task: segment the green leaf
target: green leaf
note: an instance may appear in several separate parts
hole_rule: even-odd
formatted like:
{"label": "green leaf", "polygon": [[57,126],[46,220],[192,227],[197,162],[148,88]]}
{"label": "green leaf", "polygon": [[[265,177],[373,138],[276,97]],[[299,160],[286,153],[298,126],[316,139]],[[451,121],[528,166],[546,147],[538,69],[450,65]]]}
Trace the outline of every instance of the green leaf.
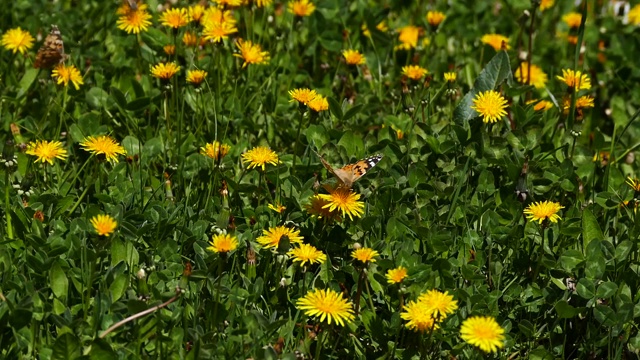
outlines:
{"label": "green leaf", "polygon": [[22,97],[27,93],[37,77],[39,70],[37,69],[27,69],[19,82],[19,90],[16,96],[18,99]]}
{"label": "green leaf", "polygon": [[53,347],[51,358],[53,360],[62,360],[75,359],[81,357],[81,348],[79,340],[71,333],[64,333],[57,338]]}
{"label": "green leaf", "polygon": [[331,140],[326,132],[326,131],[324,126],[318,125],[311,125],[306,129],[305,134],[307,140],[310,144],[313,143],[319,150],[326,144]]}
{"label": "green leaf", "polygon": [[561,256],[559,260],[560,264],[562,265],[564,269],[568,271],[572,271],[580,264],[585,261],[583,254],[579,250],[571,249],[564,252]]}
{"label": "green leaf", "polygon": [[583,278],[578,281],[578,283],[576,286],[576,290],[579,296],[584,297],[582,298],[590,300],[594,298],[596,294],[596,290],[594,282],[591,279]]}
{"label": "green leaf", "polygon": [[614,311],[610,307],[603,305],[597,305],[594,309],[594,316],[598,322],[605,326],[611,326],[615,325],[616,321],[616,315]]}
{"label": "green leaf", "polygon": [[111,95],[114,100],[118,105],[119,106],[123,108],[127,105],[127,101],[125,96],[120,89],[117,88],[113,86],[109,89],[111,90]]}
{"label": "green leaf", "polygon": [[572,318],[578,314],[579,312],[576,308],[568,304],[568,302],[564,300],[560,300],[562,301],[558,301],[555,305],[555,309],[557,312],[560,318]]}
{"label": "green leaf", "polygon": [[342,120],[345,121],[351,118],[357,114],[363,107],[362,103],[353,107],[346,112],[343,117]]}
{"label": "green leaf", "polygon": [[151,103],[151,99],[148,97],[142,97],[134,100],[128,103],[125,107],[126,110],[136,111],[140,111],[146,109]]}
{"label": "green leaf", "polygon": [[364,144],[361,136],[359,136],[352,132],[345,132],[339,141],[337,146],[342,146],[348,154],[361,154],[364,150]]}
{"label": "green leaf", "polygon": [[124,294],[127,289],[129,280],[129,276],[123,273],[116,276],[115,280],[111,284],[109,288],[110,292],[111,292],[112,302],[115,302],[121,298]]}
{"label": "green leaf", "polygon": [[328,99],[329,107],[331,112],[339,121],[343,119],[343,112],[341,106],[339,102],[333,98],[329,97]]}
{"label": "green leaf", "polygon": [[633,244],[632,242],[628,240],[623,240],[625,241],[620,242],[616,248],[615,251],[615,257],[616,261],[621,262],[625,261],[628,257],[633,248]]}
{"label": "green leaf", "polygon": [[91,349],[89,355],[91,360],[109,360],[113,359],[118,358],[117,354],[113,351],[109,343],[103,339],[99,339],[91,344]]}
{"label": "green leaf", "polygon": [[618,288],[618,287],[615,282],[607,281],[599,285],[597,291],[596,295],[598,298],[607,299],[613,296],[617,292]]}
{"label": "green leaf", "polygon": [[87,91],[85,98],[87,104],[91,107],[95,109],[105,108],[112,107],[114,103],[111,98],[106,91],[102,89],[97,87],[93,87]]}
{"label": "green leaf", "polygon": [[499,51],[488,63],[475,81],[472,89],[467,93],[454,110],[454,121],[459,124],[464,123],[478,116],[477,112],[470,107],[473,105],[473,100],[478,93],[494,89],[506,80],[510,84],[512,81],[512,74],[510,66],[510,61],[506,51]]}
{"label": "green leaf", "polygon": [[583,249],[586,251],[590,242],[595,239],[604,240],[604,236],[600,227],[595,217],[588,207],[583,210],[582,222],[583,232]]}
{"label": "green leaf", "polygon": [[50,286],[53,292],[56,297],[62,300],[66,299],[67,296],[69,283],[65,272],[60,265],[59,262],[55,262],[52,266],[50,270]]}

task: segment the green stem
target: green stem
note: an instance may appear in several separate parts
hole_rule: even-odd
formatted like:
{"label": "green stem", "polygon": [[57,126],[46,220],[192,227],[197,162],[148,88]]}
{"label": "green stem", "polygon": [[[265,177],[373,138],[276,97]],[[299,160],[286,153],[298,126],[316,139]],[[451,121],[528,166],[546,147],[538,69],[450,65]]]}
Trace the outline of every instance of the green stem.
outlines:
{"label": "green stem", "polygon": [[13,240],[13,233],[11,216],[10,199],[10,180],[9,171],[5,168],[5,213],[7,225],[7,235],[8,239]]}

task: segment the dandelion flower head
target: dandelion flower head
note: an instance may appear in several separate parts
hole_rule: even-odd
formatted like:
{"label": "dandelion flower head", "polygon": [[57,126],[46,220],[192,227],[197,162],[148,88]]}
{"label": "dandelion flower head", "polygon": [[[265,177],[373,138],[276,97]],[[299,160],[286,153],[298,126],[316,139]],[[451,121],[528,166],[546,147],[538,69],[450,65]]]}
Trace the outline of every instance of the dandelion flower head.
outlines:
{"label": "dandelion flower head", "polygon": [[58,141],[38,140],[30,143],[27,147],[26,154],[36,156],[37,158],[35,162],[39,161],[43,163],[46,162],[53,166],[53,160],[57,158],[57,159],[64,160],[68,157],[67,150],[62,147],[62,143]]}
{"label": "dandelion flower head", "polygon": [[533,64],[529,65],[527,62],[523,62],[515,71],[515,76],[518,82],[525,84],[529,84],[533,85],[536,89],[543,89],[546,85],[548,78],[547,74],[543,72],[541,68]]}
{"label": "dandelion flower head", "polygon": [[311,1],[307,0],[295,0],[288,3],[288,11],[296,16],[303,17],[309,16],[315,11],[316,7]]}
{"label": "dandelion flower head", "polygon": [[386,277],[389,284],[395,284],[400,283],[408,276],[407,274],[407,270],[404,266],[399,266],[399,267],[392,269],[388,270],[386,274]]}
{"label": "dandelion flower head", "polygon": [[10,29],[2,36],[1,43],[6,49],[11,51],[15,54],[17,51],[23,54],[33,46],[34,39],[29,32],[25,31],[18,27],[19,28]]}
{"label": "dandelion flower head", "polygon": [[353,304],[349,301],[343,298],[341,294],[330,289],[321,290],[315,289],[310,291],[303,297],[299,299],[296,303],[298,309],[303,311],[308,316],[320,317],[321,322],[327,321],[328,325],[334,322],[342,327],[347,323],[351,322],[354,318],[353,309]]}
{"label": "dandelion flower head", "polygon": [[342,54],[345,59],[346,63],[350,65],[361,65],[365,64],[366,60],[363,54],[361,54],[358,50],[348,49],[347,50],[343,50]]}
{"label": "dandelion flower head", "polygon": [[497,51],[501,50],[502,48],[502,44],[505,43],[506,45],[506,49],[510,49],[509,40],[508,38],[502,35],[496,34],[487,34],[483,36],[482,35],[481,42],[488,45],[492,47]]}
{"label": "dandelion flower head", "polygon": [[320,264],[326,262],[326,255],[321,251],[317,249],[313,246],[308,244],[302,244],[298,247],[295,247],[288,252],[288,255],[292,257],[293,262],[300,262],[300,265],[303,266],[307,263],[312,264],[316,263]]}
{"label": "dandelion flower head", "polygon": [[[138,34],[143,31],[146,31],[151,25],[150,21],[152,17],[147,11],[147,4],[138,4],[136,10],[130,9],[126,11],[121,13],[121,15],[117,21],[116,24],[118,28],[130,34]],[[128,8],[128,4],[124,6]]]}
{"label": "dandelion flower head", "polygon": [[477,94],[473,101],[471,108],[477,111],[483,119],[483,123],[492,123],[496,122],[506,115],[507,101],[499,93],[494,90],[490,90]]}
{"label": "dandelion flower head", "polygon": [[363,263],[371,262],[375,262],[376,261],[375,257],[380,255],[377,251],[370,248],[363,247],[358,249],[354,250],[351,255],[354,259],[358,260]]}
{"label": "dandelion flower head", "polygon": [[102,215],[102,214],[94,217],[89,220],[94,229],[96,233],[100,236],[110,236],[115,230],[117,226],[117,221],[109,215]]}
{"label": "dandelion flower head", "polygon": [[83,149],[92,153],[96,155],[103,156],[109,161],[114,163],[118,162],[118,155],[125,155],[126,153],[125,149],[112,138],[110,136],[102,135],[97,137],[91,136],[86,137],[80,144]]}
{"label": "dandelion flower head", "polygon": [[337,209],[341,212],[342,216],[348,215],[352,221],[354,217],[361,217],[364,213],[364,202],[359,201],[360,195],[345,187],[339,187],[330,191],[330,194],[321,194],[317,195],[328,203],[323,208],[328,208],[331,213]]}
{"label": "dandelion flower head", "polygon": [[66,66],[62,63],[60,63],[53,69],[52,74],[52,78],[56,79],[57,84],[61,85],[68,86],[69,82],[73,84],[75,89],[78,90],[80,85],[84,84],[82,76],[79,71],[74,65]]}
{"label": "dandelion flower head", "polygon": [[300,234],[299,230],[295,230],[291,228],[284,226],[276,226],[278,227],[267,229],[269,230],[263,230],[263,235],[257,238],[257,242],[261,244],[265,248],[274,248],[278,246],[282,237],[284,236],[288,237],[290,244],[298,243],[302,243],[303,238]]}
{"label": "dandelion flower head", "polygon": [[554,223],[556,223],[561,217],[557,214],[560,209],[565,208],[556,202],[552,202],[547,200],[548,201],[535,202],[529,205],[524,211],[524,213],[529,220],[538,221],[541,223],[547,219]]}
{"label": "dandelion flower head", "polygon": [[264,172],[266,164],[277,165],[279,161],[278,155],[268,147],[258,146],[242,154],[242,161],[249,164],[248,167],[250,169],[257,167],[261,167]]}
{"label": "dandelion flower head", "polygon": [[211,246],[207,247],[207,250],[217,253],[226,253],[230,252],[234,250],[238,247],[238,241],[236,237],[228,234],[217,234],[212,236],[211,243],[210,241]]}
{"label": "dandelion flower head", "polygon": [[475,316],[467,319],[462,323],[460,331],[461,337],[464,341],[474,346],[476,346],[486,353],[495,352],[500,348],[504,347],[504,329],[497,323],[493,317],[485,317]]}

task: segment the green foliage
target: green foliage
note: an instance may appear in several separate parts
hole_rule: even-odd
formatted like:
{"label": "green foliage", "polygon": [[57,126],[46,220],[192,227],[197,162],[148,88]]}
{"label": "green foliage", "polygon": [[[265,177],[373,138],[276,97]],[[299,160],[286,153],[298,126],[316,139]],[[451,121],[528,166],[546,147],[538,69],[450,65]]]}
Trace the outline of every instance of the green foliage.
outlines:
{"label": "green foliage", "polygon": [[[23,54],[0,48],[0,147],[2,151],[0,170],[0,358],[80,359],[198,358],[315,359],[570,358],[631,359],[640,354],[640,269],[638,241],[640,234],[638,167],[640,89],[638,25],[626,22],[605,2],[588,2],[588,8],[561,1],[542,12],[526,0],[429,2],[427,9],[445,11],[446,19],[438,26],[428,25],[424,2],[321,0],[310,17],[292,16],[284,0],[260,8],[255,0],[231,10],[238,30],[221,42],[190,46],[181,41],[187,31],[202,37],[203,27],[195,21],[174,30],[160,24],[162,1],[146,1],[153,23],[136,36],[119,29],[117,9],[128,2],[16,0],[3,7],[2,35],[18,27],[39,38],[57,23],[69,58],[64,64],[79,69],[82,85],[58,84],[50,69],[33,68],[41,38]],[[317,155],[336,168],[378,153],[384,158],[352,186],[365,208],[351,218],[338,210],[321,218],[309,207],[315,194],[328,194],[338,182]],[[403,309],[431,288],[450,293],[459,306],[430,333],[409,330]],[[343,327],[306,314],[295,303],[313,289],[332,289],[353,304],[354,320]],[[461,339],[460,324],[473,316],[493,317],[505,332],[497,354],[486,354]],[[298,246],[289,233],[270,250],[258,241],[264,230],[286,225],[327,256],[326,262],[300,264],[287,252]],[[494,90],[507,100],[506,115],[489,125],[472,106],[479,92]],[[86,150],[87,136],[109,135],[125,151],[112,161]],[[244,65],[234,41],[248,38],[270,54],[268,63]],[[35,140],[59,141],[67,156],[43,163],[30,153]],[[311,88],[326,98],[327,109],[317,112],[291,99],[289,90]],[[261,145],[276,152],[279,161],[250,169],[242,155]],[[563,69],[579,70],[591,80],[592,88],[572,91],[559,78]],[[516,74],[525,60],[540,67],[548,78],[539,89]],[[559,204],[557,221],[533,219],[523,211],[545,201]],[[213,235],[225,232],[237,238],[239,246],[225,255],[210,250]],[[172,61],[182,69],[167,81],[152,76],[151,66]],[[416,45],[402,50],[398,34],[405,25],[420,26]],[[508,36],[510,48],[498,51],[480,40],[490,32]],[[107,214],[118,224],[108,236],[100,236],[92,219]],[[215,159],[206,155],[206,146],[216,141],[230,146],[228,154]],[[352,258],[353,249],[368,247],[380,254],[366,264]],[[347,65],[341,52],[356,49],[366,57],[366,65]],[[200,87],[186,82],[186,72],[197,68],[209,72]],[[387,272],[402,265],[409,274],[400,284],[389,284]],[[429,74],[415,81],[402,72],[406,65],[421,65]],[[572,10],[587,18],[571,29],[561,18]],[[580,106],[582,96],[592,96],[594,106]],[[536,109],[538,100],[549,101],[550,110]],[[445,72],[456,73],[457,80],[445,81]],[[166,45],[175,45],[175,55],[164,52]],[[197,3],[180,0],[175,8]],[[577,48],[569,36],[585,44]]]}

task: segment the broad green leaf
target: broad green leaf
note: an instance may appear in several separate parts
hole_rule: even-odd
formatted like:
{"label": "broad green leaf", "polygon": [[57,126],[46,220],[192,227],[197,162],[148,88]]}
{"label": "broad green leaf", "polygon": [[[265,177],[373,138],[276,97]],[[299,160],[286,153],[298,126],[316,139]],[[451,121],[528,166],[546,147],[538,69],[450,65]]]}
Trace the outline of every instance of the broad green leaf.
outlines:
{"label": "broad green leaf", "polygon": [[571,272],[575,270],[578,265],[585,261],[583,254],[577,250],[572,249],[564,252],[561,256],[559,260],[560,263],[564,269]]}
{"label": "broad green leaf", "polygon": [[613,296],[617,292],[618,288],[618,287],[615,282],[608,281],[604,282],[598,286],[596,296],[599,298],[603,299],[607,299]]}
{"label": "broad green leaf", "polygon": [[40,70],[31,68],[25,71],[25,72],[19,83],[19,90],[16,96],[18,99],[22,97],[27,94],[31,86],[34,82]]}
{"label": "broad green leaf", "polygon": [[338,145],[344,148],[348,154],[358,154],[362,153],[364,149],[364,145],[362,137],[352,132],[345,132],[339,141]]}
{"label": "broad green leaf", "polygon": [[596,305],[593,311],[595,319],[603,325],[606,326],[613,326],[617,322],[617,318],[615,312],[610,307],[603,305]]}
{"label": "broad green leaf", "polygon": [[79,358],[81,355],[81,346],[79,340],[73,334],[69,333],[64,333],[57,338],[53,347],[53,350],[51,358],[53,360],[66,360]]}
{"label": "broad green leaf", "polygon": [[356,115],[363,107],[363,106],[364,105],[360,104],[358,105],[357,105],[348,110],[347,111],[344,115],[342,121],[346,121]]}
{"label": "broad green leaf", "polygon": [[471,108],[474,99],[476,95],[482,92],[494,89],[506,80],[508,83],[512,83],[512,75],[509,58],[506,51],[499,51],[488,63],[475,81],[473,87],[463,98],[454,110],[454,121],[459,124],[464,123],[478,116],[477,112]]}
{"label": "broad green leaf", "polygon": [[342,120],[344,115],[343,114],[342,108],[339,102],[333,98],[329,97],[328,100],[330,110],[333,115],[340,121]]}
{"label": "broad green leaf", "polygon": [[53,292],[56,297],[62,300],[66,299],[68,291],[68,285],[69,287],[68,279],[64,271],[60,265],[59,262],[55,262],[52,266],[50,272],[50,286]]}
{"label": "broad green leaf", "polygon": [[112,302],[115,302],[121,298],[124,294],[127,289],[129,280],[129,276],[124,273],[117,275],[113,282],[111,284],[109,288],[112,298]]}
{"label": "broad green leaf", "polygon": [[583,249],[586,251],[590,242],[595,239],[604,240],[604,236],[600,227],[595,217],[588,207],[583,210],[582,222],[583,232]]}
{"label": "broad green leaf", "polygon": [[632,242],[628,240],[623,240],[625,241],[620,242],[616,248],[615,251],[615,257],[616,261],[621,262],[625,261],[628,257],[633,248],[633,244]]}
{"label": "broad green leaf", "polygon": [[596,293],[595,283],[591,280],[586,278],[583,278],[578,281],[576,288],[577,294],[584,298],[588,300],[590,300],[594,298]]}
{"label": "broad green leaf", "polygon": [[560,318],[571,318],[577,315],[579,312],[576,308],[568,304],[568,302],[564,300],[560,300],[562,301],[558,301],[555,305],[555,309],[557,312]]}
{"label": "broad green leaf", "polygon": [[326,132],[326,131],[324,126],[318,125],[310,125],[305,131],[305,133],[307,140],[310,144],[314,144],[319,149],[320,149],[331,140]]}
{"label": "broad green leaf", "polygon": [[112,106],[113,102],[107,92],[102,89],[97,87],[93,87],[87,91],[85,98],[87,104],[95,109],[98,109],[103,107],[107,108]]}
{"label": "broad green leaf", "polygon": [[118,105],[119,106],[123,108],[126,106],[127,102],[125,95],[117,87],[113,86],[109,89],[111,90],[111,95],[114,100]]}

